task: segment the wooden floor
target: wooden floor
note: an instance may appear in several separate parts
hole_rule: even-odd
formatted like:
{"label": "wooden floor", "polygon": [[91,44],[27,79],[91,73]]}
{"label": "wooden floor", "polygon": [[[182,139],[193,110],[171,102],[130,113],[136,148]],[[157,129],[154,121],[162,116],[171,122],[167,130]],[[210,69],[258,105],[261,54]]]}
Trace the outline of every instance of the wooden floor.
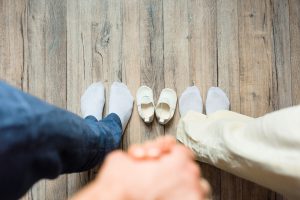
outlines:
{"label": "wooden floor", "polygon": [[[199,87],[204,99],[208,88],[212,86],[221,86],[230,96],[232,110],[252,116],[260,116],[270,111],[300,103],[300,0],[122,0],[0,0],[0,78],[16,86],[49,102],[79,114],[80,110],[80,97],[86,87],[93,82],[103,80],[107,89],[114,80],[125,81],[134,96],[138,87],[143,84],[153,88],[156,100],[162,88],[169,87],[175,89],[179,95],[188,86],[194,83]],[[203,175],[212,183],[215,199],[233,200],[238,199],[284,199],[280,195],[208,165],[201,164]],[[57,180],[49,181],[42,180],[32,188],[23,198],[33,200],[54,199],[61,200],[70,197],[91,179],[95,176],[96,169],[84,173],[60,176]],[[125,150],[131,143],[139,143],[166,134],[175,134],[179,116],[177,112],[173,121],[164,127],[155,122],[147,127],[139,118],[135,107],[131,120],[123,139],[123,146]]]}

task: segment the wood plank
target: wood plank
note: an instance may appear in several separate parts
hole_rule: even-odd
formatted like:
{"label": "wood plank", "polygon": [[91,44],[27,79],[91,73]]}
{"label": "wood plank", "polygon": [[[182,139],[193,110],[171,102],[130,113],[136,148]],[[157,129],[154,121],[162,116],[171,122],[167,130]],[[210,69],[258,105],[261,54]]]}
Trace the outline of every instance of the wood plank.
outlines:
{"label": "wood plank", "polygon": [[[42,99],[46,98],[45,69],[45,48],[44,44],[45,38],[44,30],[45,10],[45,1],[28,0],[27,9],[27,60],[28,86],[28,92]],[[46,190],[45,192],[46,184],[46,180],[41,180],[35,184],[28,193],[29,199],[35,200],[36,199],[46,199]]]}
{"label": "wood plank", "polygon": [[[91,75],[91,41],[90,37],[91,33],[91,1],[68,0],[67,3],[67,72],[67,109],[81,116],[80,105],[80,98],[84,91],[87,87],[92,81]],[[81,188],[88,183],[89,179],[89,172],[76,173],[67,175],[67,194],[69,198]]]}
{"label": "wood plank", "polygon": [[[205,0],[206,1],[192,0],[188,2],[188,7],[189,33],[188,37],[189,43],[189,54],[190,82],[194,82],[196,86],[200,89],[204,103],[206,97],[206,93],[209,88],[213,86],[217,86],[218,82],[217,59],[217,1]],[[207,164],[201,163],[200,165],[203,176],[209,181],[212,187],[213,193],[213,199],[220,199],[220,187],[221,183],[220,176],[220,170],[214,167]]]}
{"label": "wood plank", "polygon": [[[230,100],[231,105],[230,106],[232,111],[240,112],[240,99],[239,76],[239,65],[238,32],[238,15],[237,0],[218,0],[217,3],[217,28],[218,70],[218,86],[222,88],[226,93]],[[242,182],[243,180],[231,174],[221,171],[221,199],[242,199]]]}
{"label": "wood plank", "polygon": [[0,79],[4,80],[17,87],[22,89],[23,85],[24,67],[24,54],[23,31],[23,16],[25,9],[25,1],[18,2],[14,1],[0,1]]}
{"label": "wood plank", "polygon": [[[122,5],[120,1],[107,1],[93,1],[92,12],[92,66],[98,77],[93,78],[102,81],[106,88],[106,105],[108,105],[109,95],[109,91],[111,84],[115,81],[122,81],[122,62],[121,58],[122,48]],[[108,106],[106,106],[106,114],[108,111]]]}
{"label": "wood plank", "polygon": [[238,15],[237,0],[218,0],[217,3],[217,30],[218,64],[218,86],[222,88],[225,91],[229,98],[231,103],[230,108],[233,111],[239,112],[240,108],[240,99],[239,76],[239,51],[238,47],[239,43],[238,38]]}
{"label": "wood plank", "polygon": [[[189,34],[188,29],[188,14],[187,1],[181,0],[164,0],[163,3],[163,13],[164,35],[164,77],[165,87],[173,89],[177,92],[177,97],[181,94],[187,86],[189,86],[192,81],[190,80],[189,59],[189,43],[188,39]],[[165,127],[165,134],[176,135],[176,126],[179,119],[178,105],[175,114],[173,118]]]}
{"label": "wood plank", "polygon": [[[45,19],[47,23],[45,25],[45,51],[46,55],[45,59],[45,71],[46,77],[45,81],[46,87],[46,101],[54,104],[62,108],[66,108],[67,100],[67,93],[66,89],[67,85],[67,73],[66,69],[67,63],[66,54],[67,50],[66,41],[67,36],[66,25],[66,1],[55,0],[51,1],[46,1],[46,8]],[[67,188],[68,188],[66,175],[63,175],[58,178],[52,181],[46,181],[46,199],[67,199]]]}
{"label": "wood plank", "polygon": [[[91,6],[92,4],[92,14],[91,18],[92,22],[91,27],[91,36],[92,70],[92,81],[102,81],[106,89],[106,105],[104,111],[105,116],[108,112],[108,108],[110,91],[110,87],[113,82],[122,80],[122,36],[122,1],[112,1],[106,0],[104,1],[92,1]],[[92,170],[90,170],[90,179],[93,179],[99,170],[99,165]]]}
{"label": "wood plank", "polygon": [[257,0],[253,1],[243,1],[239,2],[239,40],[240,62],[240,80],[241,102],[241,109],[242,113],[252,116],[260,116],[266,113],[270,110],[269,104],[270,94],[269,88],[271,88],[270,73],[272,66],[272,43],[271,36],[272,32],[270,10],[270,5],[268,1],[262,1]]}
{"label": "wood plank", "polygon": [[28,17],[27,26],[27,56],[28,76],[29,80],[28,87],[28,92],[42,99],[46,99],[46,85],[45,81],[46,77],[46,72],[45,68],[46,62],[46,48],[44,43],[46,39],[45,30],[45,17],[46,1],[34,0],[28,0],[28,8],[27,19]]}
{"label": "wood plank", "polygon": [[190,0],[189,3],[189,49],[190,59],[191,79],[200,90],[202,97],[205,103],[207,90],[213,86],[217,86],[218,81],[217,62],[217,5],[216,0],[207,0],[203,1],[197,0]]}
{"label": "wood plank", "polygon": [[[27,92],[27,86],[28,82],[27,77],[26,55],[26,43],[25,39],[27,36],[26,29],[27,31],[26,14],[26,1],[17,2],[15,1],[0,1],[0,80],[3,80],[12,85]],[[27,193],[20,199],[25,200],[29,199],[29,194]]]}
{"label": "wood plank", "polygon": [[297,105],[300,104],[300,92],[299,88],[300,82],[300,52],[300,1],[298,0],[290,0],[289,2],[289,6],[290,18],[289,16],[290,22],[290,35],[291,53],[290,51],[291,56],[292,78],[291,76],[292,84],[292,101],[293,105]]}
{"label": "wood plank", "polygon": [[[292,106],[292,78],[291,55],[290,32],[290,24],[289,17],[290,19],[289,10],[289,0],[272,0],[273,19],[272,23],[273,27],[273,45],[274,53],[272,73],[272,85],[271,98],[272,108],[275,110],[281,109],[287,107]],[[281,200],[286,199],[280,194],[276,194],[276,199]]]}
{"label": "wood plank", "polygon": [[273,3],[273,34],[274,56],[275,56],[274,60],[272,76],[273,77],[272,82],[272,107],[276,110],[287,107],[292,105],[292,82],[291,65],[290,42],[289,19],[289,7],[288,0],[273,0],[272,5]]}
{"label": "wood plank", "polygon": [[[264,0],[263,1],[259,0],[249,1],[246,0],[238,2],[239,22],[239,47],[240,55],[239,59],[240,67],[240,79],[241,113],[254,117],[260,116],[272,110],[272,106],[270,101],[272,82],[271,71],[272,73],[272,26],[270,1]],[[267,199],[275,195],[268,190],[247,181],[242,183],[243,191],[243,199]]]}
{"label": "wood plank", "polygon": [[[28,45],[29,49],[28,56],[28,63],[29,85],[28,90],[38,96],[49,102],[66,109],[66,74],[66,20],[66,2],[59,1],[55,1],[29,1],[28,7]],[[38,199],[67,199],[67,176],[61,176],[57,179],[52,181],[41,181],[32,191],[32,197]]]}
{"label": "wood plank", "polygon": [[[140,7],[139,11],[140,15],[139,26],[140,35],[139,39],[141,52],[140,53],[140,79],[141,85],[145,85],[153,89],[154,97],[154,102],[156,105],[161,91],[164,87],[164,69],[163,65],[164,63],[164,49],[164,45],[163,41],[164,37],[163,20],[163,0],[142,0],[140,3]],[[151,124],[147,125],[140,118],[141,128],[141,140],[144,141],[158,137],[156,136],[164,135],[164,126],[161,125],[160,126],[155,117]]]}
{"label": "wood plank", "polygon": [[300,82],[300,56],[299,58],[300,52],[300,1],[298,0],[290,0],[288,1],[289,5],[289,28],[290,36],[289,34],[290,44],[290,54],[291,76],[291,82],[292,92],[291,90],[292,96],[292,104],[295,105],[299,105],[300,103],[300,92],[299,88]]}
{"label": "wood plank", "polygon": [[[140,4],[140,0],[134,0],[130,1],[122,1],[122,25],[123,27],[122,32],[123,36],[122,37],[122,81],[127,84],[127,85],[130,90],[132,95],[135,96],[137,90],[140,84],[140,77],[141,73],[140,68],[140,56],[141,52],[139,39],[140,35],[139,28],[140,13],[139,15]],[[123,142],[122,144],[124,149],[127,149],[130,144],[143,142],[143,137],[141,136],[141,132],[143,124],[140,123],[140,118],[138,114],[136,105],[134,105],[133,113],[131,117],[130,121],[125,132],[123,136]]]}

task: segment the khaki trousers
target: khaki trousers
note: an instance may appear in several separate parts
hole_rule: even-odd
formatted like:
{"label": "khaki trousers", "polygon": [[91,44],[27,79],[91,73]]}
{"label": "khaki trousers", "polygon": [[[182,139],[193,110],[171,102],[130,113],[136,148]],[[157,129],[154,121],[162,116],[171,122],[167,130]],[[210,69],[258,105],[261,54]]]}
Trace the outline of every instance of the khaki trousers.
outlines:
{"label": "khaki trousers", "polygon": [[195,152],[197,160],[211,164],[221,169],[271,189],[284,195],[291,199],[300,199],[300,106],[296,106],[268,114],[259,118],[253,118],[230,111],[219,111],[207,116],[203,114],[195,112],[189,112],[180,120],[177,130],[177,139]]}

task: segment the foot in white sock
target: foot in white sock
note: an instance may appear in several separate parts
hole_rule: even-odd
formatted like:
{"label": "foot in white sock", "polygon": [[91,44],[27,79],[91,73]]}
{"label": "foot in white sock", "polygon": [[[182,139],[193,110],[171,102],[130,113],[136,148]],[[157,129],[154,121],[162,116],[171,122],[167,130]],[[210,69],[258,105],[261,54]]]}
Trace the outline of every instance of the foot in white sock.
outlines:
{"label": "foot in white sock", "polygon": [[114,82],[111,87],[110,93],[109,108],[109,113],[114,113],[118,115],[121,121],[123,130],[124,131],[129,120],[131,116],[133,107],[133,102],[134,100],[129,90],[125,84],[118,82]]}
{"label": "foot in white sock", "polygon": [[81,111],[84,118],[88,116],[93,116],[98,119],[96,120],[101,120],[102,118],[103,106],[104,108],[105,100],[104,87],[102,83],[101,82],[97,82],[90,85],[86,90],[81,98]]}
{"label": "foot in white sock", "polygon": [[222,110],[229,110],[230,103],[228,98],[224,91],[221,88],[217,87],[211,87],[208,91],[207,95],[206,104],[206,114],[208,115],[217,111]]}
{"label": "foot in white sock", "polygon": [[194,111],[202,113],[203,108],[203,104],[201,96],[199,91],[197,87],[195,86],[190,86],[192,87],[188,87],[182,94],[179,100],[179,111],[181,116],[183,117],[186,113],[190,111]]}

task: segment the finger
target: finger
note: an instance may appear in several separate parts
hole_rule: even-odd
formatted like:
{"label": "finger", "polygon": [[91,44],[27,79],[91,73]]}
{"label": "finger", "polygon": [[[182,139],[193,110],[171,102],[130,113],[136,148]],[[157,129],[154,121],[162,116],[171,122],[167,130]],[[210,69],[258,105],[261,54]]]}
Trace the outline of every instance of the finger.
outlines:
{"label": "finger", "polygon": [[146,157],[146,150],[142,145],[138,145],[136,144],[134,145],[133,145],[129,148],[128,153],[130,156],[136,159],[145,159]]}
{"label": "finger", "polygon": [[146,158],[151,159],[155,159],[160,157],[163,153],[163,152],[160,146],[157,141],[149,141],[144,144],[144,145],[146,156]]}
{"label": "finger", "polygon": [[155,140],[151,141],[148,141],[142,145],[133,145],[129,148],[128,152],[130,156],[136,159],[156,159],[160,157],[164,154],[169,153],[173,146],[176,145],[176,140],[171,136],[166,136],[164,137],[160,137]]}
{"label": "finger", "polygon": [[142,145],[133,145],[129,148],[128,153],[132,158],[137,159],[154,159],[160,157],[162,151],[161,150],[155,143],[154,141],[149,141]]}
{"label": "finger", "polygon": [[145,145],[147,157],[150,159],[152,158],[153,159],[158,158],[170,152],[173,146],[176,145],[176,141],[174,137],[170,136],[163,136],[165,137],[160,137],[153,141],[147,142]]}
{"label": "finger", "polygon": [[166,150],[165,147],[165,142],[167,145],[172,144],[172,140],[170,138],[166,138],[166,140],[162,137],[156,140],[152,141],[148,141],[142,145],[135,145],[131,146],[128,152],[131,156],[137,159],[155,159],[161,156],[162,153]]}
{"label": "finger", "polygon": [[209,182],[205,179],[201,179],[200,182],[200,187],[205,197],[206,200],[207,198],[207,200],[212,198],[211,186],[210,186]]}
{"label": "finger", "polygon": [[160,137],[157,139],[155,145],[162,150],[163,153],[167,153],[171,151],[172,147],[174,147],[176,145],[176,141],[174,137],[167,135],[169,136]]}

